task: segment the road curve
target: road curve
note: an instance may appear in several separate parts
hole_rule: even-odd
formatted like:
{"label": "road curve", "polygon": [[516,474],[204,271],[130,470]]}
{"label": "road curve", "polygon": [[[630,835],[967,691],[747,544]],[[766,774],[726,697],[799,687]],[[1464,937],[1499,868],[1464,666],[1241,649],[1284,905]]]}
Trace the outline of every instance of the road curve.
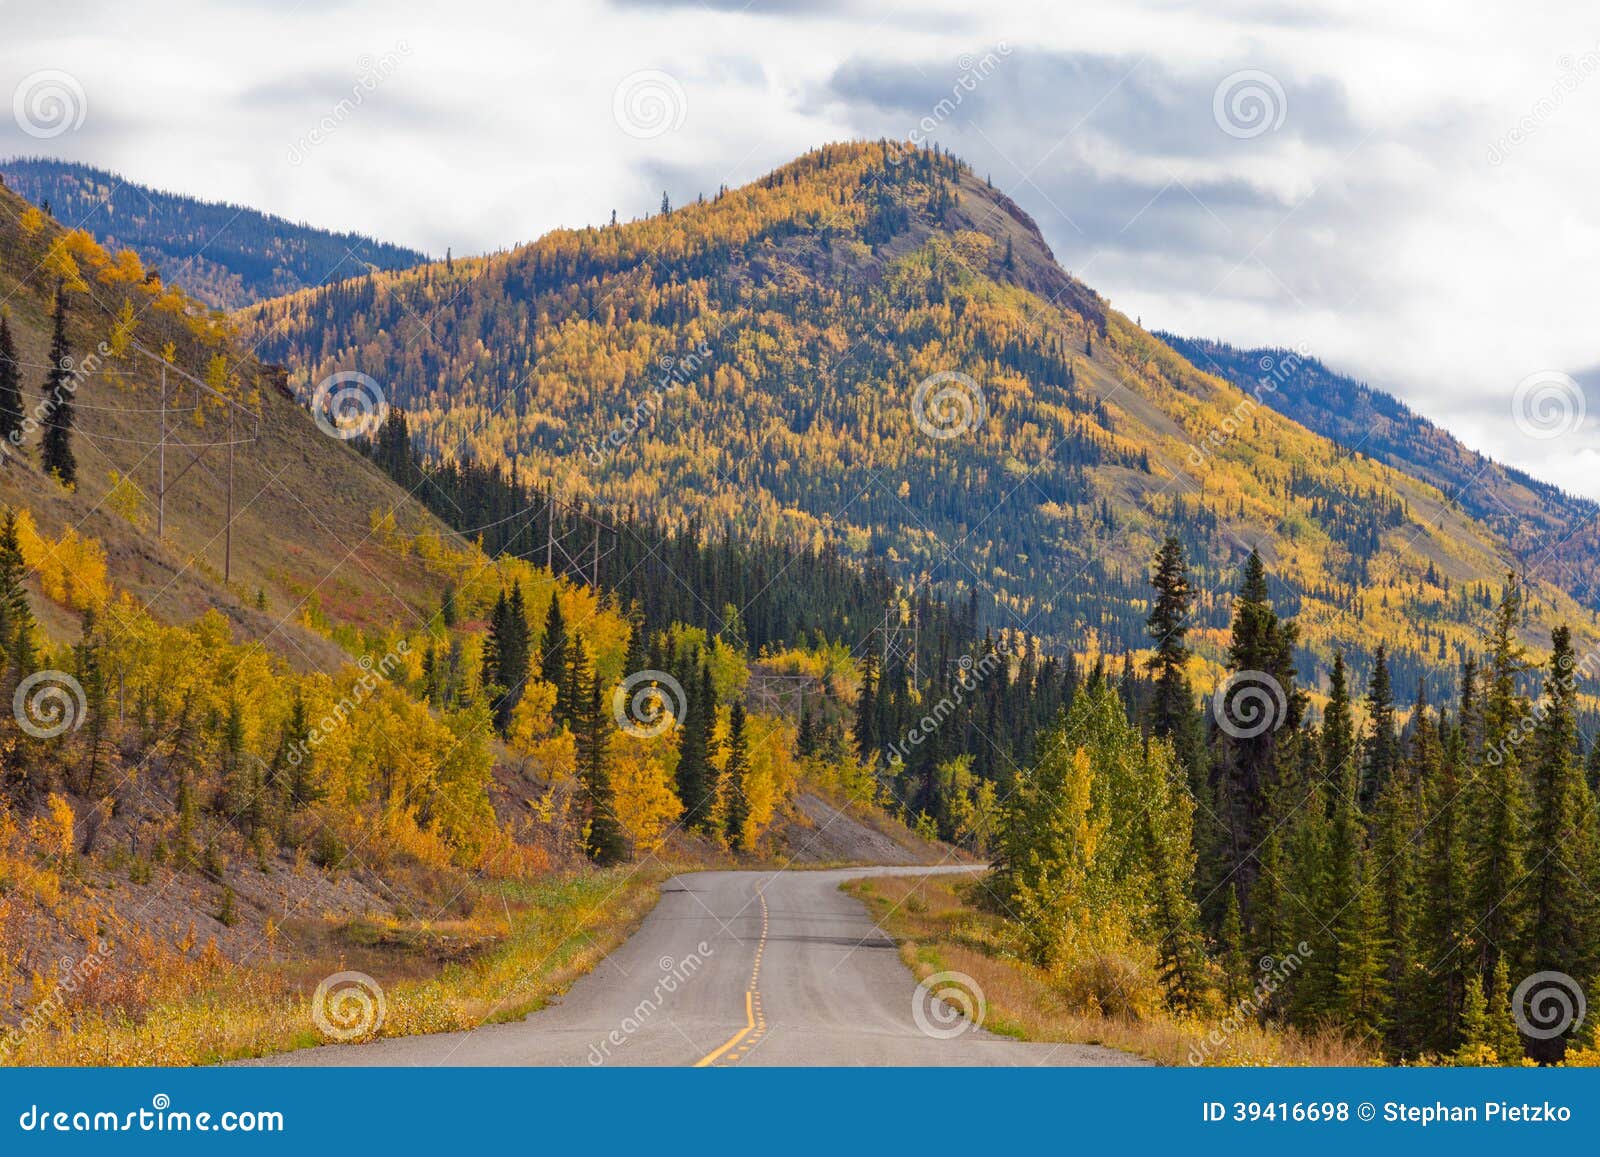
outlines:
{"label": "road curve", "polygon": [[562,1000],[518,1022],[459,1032],[314,1048],[262,1059],[264,1065],[521,1066],[637,1065],[652,1066],[808,1065],[882,1066],[1130,1065],[1144,1063],[1130,1054],[1094,1046],[1022,1043],[949,1019],[915,1016],[918,987],[891,940],[873,925],[863,904],[838,890],[843,881],[869,875],[911,875],[940,869],[893,867],[818,871],[689,873],[668,881],[660,902],[628,941],[577,982]]}

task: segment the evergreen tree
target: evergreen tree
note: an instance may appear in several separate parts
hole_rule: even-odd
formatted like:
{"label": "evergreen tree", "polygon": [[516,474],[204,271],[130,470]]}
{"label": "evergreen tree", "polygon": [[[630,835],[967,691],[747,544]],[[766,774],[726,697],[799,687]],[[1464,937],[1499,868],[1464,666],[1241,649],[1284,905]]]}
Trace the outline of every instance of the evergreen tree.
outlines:
{"label": "evergreen tree", "polygon": [[0,464],[7,463],[19,443],[24,421],[24,401],[22,393],[20,365],[7,313],[0,309],[0,440],[9,444],[0,448]]}
{"label": "evergreen tree", "polygon": [[1157,592],[1147,619],[1147,630],[1156,647],[1147,664],[1155,676],[1155,689],[1147,716],[1152,734],[1171,740],[1181,762],[1190,774],[1191,790],[1198,792],[1204,782],[1194,695],[1186,673],[1191,653],[1185,642],[1194,599],[1181,542],[1175,535],[1168,535],[1156,555],[1151,583]]}
{"label": "evergreen tree", "polygon": [[1452,1054],[1455,1063],[1468,1066],[1477,1066],[1494,1063],[1497,1059],[1489,1042],[1489,1019],[1488,1008],[1481,977],[1475,971],[1466,978],[1461,1018],[1460,1043]]}
{"label": "evergreen tree", "polygon": [[1373,670],[1369,679],[1366,700],[1368,732],[1363,745],[1360,791],[1360,800],[1363,811],[1371,810],[1388,780],[1393,775],[1398,759],[1398,737],[1396,731],[1393,697],[1385,645],[1380,643],[1376,652]]}
{"label": "evergreen tree", "polygon": [[566,672],[569,662],[567,632],[556,591],[552,590],[541,637],[540,678],[560,690],[566,677]]}
{"label": "evergreen tree", "polygon": [[1505,954],[1501,953],[1494,965],[1487,997],[1487,1043],[1495,1053],[1501,1065],[1519,1065],[1524,1057],[1523,1043],[1511,1010],[1509,971]]}
{"label": "evergreen tree", "polygon": [[66,304],[64,287],[58,286],[53,313],[53,328],[48,370],[44,388],[43,436],[41,440],[41,464],[46,473],[54,475],[64,486],[76,485],[76,462],[71,443],[74,418],[72,357],[66,333]]}
{"label": "evergreen tree", "polygon": [[711,761],[716,715],[716,701],[708,667],[702,667],[703,677],[691,676],[684,681],[686,704],[685,719],[679,733],[679,756],[676,772],[677,793],[684,808],[682,822],[686,830],[704,829],[710,824],[712,789]]}
{"label": "evergreen tree", "polygon": [[749,819],[750,805],[747,790],[747,781],[750,768],[745,709],[742,701],[735,701],[730,709],[728,733],[728,752],[726,766],[723,773],[725,802],[724,828],[729,847],[736,851],[745,850],[745,827]]}
{"label": "evergreen tree", "polygon": [[797,731],[796,746],[796,754],[803,759],[813,756],[817,753],[819,745],[816,720],[808,704],[803,704]]}
{"label": "evergreen tree", "polygon": [[1467,828],[1467,858],[1472,867],[1470,890],[1469,924],[1475,931],[1477,959],[1483,972],[1491,972],[1502,951],[1518,952],[1522,934],[1520,917],[1525,908],[1520,891],[1524,878],[1524,779],[1518,740],[1522,721],[1531,710],[1517,689],[1517,679],[1527,664],[1516,635],[1521,609],[1521,592],[1513,576],[1508,582],[1495,616],[1484,696],[1484,746],[1469,787],[1470,823]]}
{"label": "evergreen tree", "polygon": [[596,864],[609,865],[626,859],[628,854],[626,840],[615,811],[615,797],[609,762],[610,719],[603,705],[600,685],[593,661],[580,634],[573,639],[572,679],[578,711],[572,725],[576,742],[578,776],[584,788],[586,800],[586,853]]}
{"label": "evergreen tree", "polygon": [[879,723],[879,667],[876,653],[868,650],[863,662],[862,681],[857,700],[853,732],[857,755],[864,762],[876,767],[881,750]]}
{"label": "evergreen tree", "polygon": [[[1320,735],[1320,741],[1324,781],[1332,788],[1341,789],[1346,777],[1352,774],[1356,752],[1355,730],[1353,722],[1347,669],[1342,651],[1336,652],[1330,678],[1329,702],[1325,710]],[[1330,803],[1337,801],[1337,794],[1328,797]]]}
{"label": "evergreen tree", "polygon": [[1249,960],[1244,944],[1244,927],[1236,888],[1229,886],[1225,889],[1225,901],[1218,937],[1218,958],[1222,979],[1222,994],[1229,1009],[1234,1009],[1252,988],[1252,979]]}
{"label": "evergreen tree", "polygon": [[[1553,631],[1551,656],[1543,687],[1542,716],[1536,725],[1531,756],[1531,847],[1538,850],[1531,863],[1522,892],[1526,905],[1521,925],[1530,931],[1530,943],[1525,963],[1529,971],[1557,971],[1580,977],[1592,976],[1596,965],[1596,910],[1590,886],[1595,877],[1595,838],[1594,805],[1579,765],[1575,707],[1577,674],[1570,629],[1562,625]],[[1558,1061],[1565,1055],[1566,1035],[1535,1042],[1530,1050],[1538,1061]]]}
{"label": "evergreen tree", "polygon": [[1218,705],[1220,750],[1217,771],[1217,813],[1224,835],[1217,863],[1223,879],[1235,878],[1245,910],[1249,910],[1249,894],[1258,870],[1255,853],[1268,829],[1265,821],[1274,784],[1280,731],[1297,729],[1303,708],[1303,694],[1296,689],[1293,653],[1298,634],[1295,624],[1281,621],[1271,606],[1264,564],[1254,549],[1247,560],[1243,581],[1235,602],[1228,662],[1235,674]]}
{"label": "evergreen tree", "polygon": [[[1416,926],[1418,1006],[1433,1010],[1417,1043],[1420,1050],[1449,1055],[1463,1045],[1469,980],[1478,979],[1469,944],[1468,893],[1470,876],[1465,835],[1468,812],[1464,794],[1463,754],[1459,730],[1450,736],[1448,745],[1432,741],[1432,727],[1420,728],[1412,756],[1421,785],[1424,816],[1420,878],[1421,904]],[[1464,700],[1471,701],[1471,670],[1464,669]],[[1476,995],[1482,1001],[1481,982]]]}
{"label": "evergreen tree", "polygon": [[98,787],[98,774],[104,757],[109,723],[107,678],[102,659],[102,645],[97,633],[94,612],[88,608],[83,615],[81,641],[75,649],[75,662],[79,684],[84,694],[84,717],[81,727],[86,749],[82,763],[82,773],[75,787],[84,796],[95,798]]}

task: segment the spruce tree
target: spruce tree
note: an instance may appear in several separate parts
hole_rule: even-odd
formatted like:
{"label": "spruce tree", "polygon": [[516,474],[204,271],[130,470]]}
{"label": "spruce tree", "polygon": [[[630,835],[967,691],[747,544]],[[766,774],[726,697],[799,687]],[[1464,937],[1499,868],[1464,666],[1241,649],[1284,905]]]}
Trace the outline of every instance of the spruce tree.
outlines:
{"label": "spruce tree", "polygon": [[610,719],[602,701],[601,690],[593,660],[580,634],[573,641],[572,675],[577,712],[573,721],[578,775],[586,796],[586,854],[597,864],[608,865],[627,859],[627,843],[615,810],[615,795],[611,777],[609,759]]}
{"label": "spruce tree", "polygon": [[708,660],[701,668],[699,697],[706,708],[702,716],[702,725],[705,731],[704,744],[707,751],[703,800],[696,810],[696,820],[700,829],[706,832],[714,832],[717,826],[717,806],[721,796],[722,771],[717,762],[718,744],[715,733],[717,721],[717,699],[711,666]]}
{"label": "spruce tree", "polygon": [[816,755],[818,748],[818,739],[816,721],[808,705],[803,705],[797,730],[796,745],[796,754],[803,759]]}
{"label": "spruce tree", "polygon": [[686,704],[685,720],[679,731],[679,756],[676,772],[676,789],[683,808],[682,822],[686,830],[702,829],[707,823],[711,752],[716,714],[715,694],[708,679],[689,677],[684,681]]}
{"label": "spruce tree", "polygon": [[747,792],[750,767],[745,708],[742,701],[735,701],[730,709],[728,733],[728,754],[723,776],[725,801],[724,828],[729,847],[737,852],[745,849],[745,828],[751,811]]}
{"label": "spruce tree", "polygon": [[1514,577],[1510,577],[1496,613],[1483,695],[1483,744],[1469,788],[1470,823],[1467,828],[1467,854],[1471,869],[1469,924],[1475,931],[1475,948],[1481,971],[1490,972],[1504,950],[1517,954],[1522,934],[1520,915],[1526,910],[1521,893],[1524,876],[1524,779],[1520,744],[1515,737],[1531,708],[1517,690],[1517,678],[1527,666],[1516,633],[1521,611],[1521,593]]}
{"label": "spruce tree", "polygon": [[1486,1041],[1495,1053],[1501,1065],[1520,1065],[1524,1055],[1523,1043],[1512,1013],[1510,998],[1511,984],[1506,956],[1502,953],[1497,960],[1492,971],[1487,997],[1487,1024]]}
{"label": "spruce tree", "polygon": [[46,473],[55,476],[64,486],[74,486],[76,482],[76,462],[71,443],[74,418],[72,357],[66,333],[66,304],[64,287],[58,286],[53,313],[53,329],[48,371],[44,387],[43,435],[41,441],[41,465]]}
{"label": "spruce tree", "polygon": [[1257,551],[1251,550],[1235,605],[1228,659],[1237,680],[1226,688],[1220,708],[1219,725],[1226,719],[1237,727],[1218,727],[1217,812],[1224,834],[1218,866],[1223,878],[1235,878],[1246,912],[1257,869],[1255,852],[1267,830],[1266,818],[1275,781],[1280,730],[1295,731],[1304,708],[1303,695],[1296,689],[1293,653],[1298,634],[1295,624],[1280,620],[1271,606],[1264,565]]}
{"label": "spruce tree", "polygon": [[[1576,977],[1590,977],[1596,966],[1596,902],[1589,888],[1596,871],[1594,804],[1579,766],[1576,715],[1576,665],[1570,629],[1562,625],[1553,631],[1551,656],[1543,690],[1543,715],[1537,723],[1531,751],[1531,847],[1536,850],[1522,892],[1526,905],[1522,923],[1531,939],[1524,962],[1528,971],[1560,971]],[[1563,1036],[1535,1042],[1534,1058],[1546,1062],[1561,1060],[1565,1053],[1567,1038]]]}
{"label": "spruce tree", "polygon": [[104,667],[102,642],[97,631],[94,610],[86,609],[83,614],[81,641],[75,649],[76,674],[84,696],[84,718],[80,729],[86,748],[81,764],[82,772],[75,787],[80,794],[92,798],[96,796],[99,772],[104,758],[109,721],[107,675]]}
{"label": "spruce tree", "polygon": [[1376,651],[1373,670],[1369,679],[1366,700],[1368,731],[1363,745],[1360,790],[1360,802],[1363,810],[1370,812],[1389,778],[1393,775],[1398,759],[1398,746],[1392,690],[1385,645],[1380,644]]}
{"label": "spruce tree", "polygon": [[[1448,744],[1433,741],[1433,728],[1420,729],[1412,756],[1421,785],[1424,814],[1419,886],[1421,895],[1416,931],[1418,1006],[1432,1011],[1417,1043],[1420,1050],[1449,1055],[1462,1046],[1469,980],[1477,979],[1476,966],[1467,938],[1470,876],[1465,835],[1469,808],[1464,796],[1466,777],[1459,729],[1450,735]],[[1470,683],[1464,683],[1465,699],[1470,702]],[[1481,982],[1476,996],[1482,1000]]]}
{"label": "spruce tree", "polygon": [[857,699],[853,733],[857,755],[865,763],[876,767],[881,749],[879,738],[879,708],[877,702],[879,695],[879,668],[876,653],[869,650],[864,657],[861,686]]}
{"label": "spruce tree", "polygon": [[[1356,746],[1347,668],[1342,650],[1335,653],[1330,678],[1329,702],[1325,710],[1320,735],[1320,741],[1324,782],[1337,791],[1342,791],[1347,777],[1353,775]],[[1335,794],[1328,797],[1329,804],[1337,801]]]}
{"label": "spruce tree", "polygon": [[1189,773],[1191,789],[1198,793],[1204,782],[1194,695],[1186,673],[1191,652],[1185,643],[1194,599],[1182,545],[1177,536],[1168,534],[1155,558],[1151,582],[1157,593],[1146,621],[1147,630],[1155,645],[1147,666],[1155,675],[1155,689],[1147,716],[1152,734],[1171,740],[1181,762]]}
{"label": "spruce tree", "polygon": [[548,606],[541,637],[540,678],[558,689],[562,686],[568,664],[566,628],[556,591],[553,588],[550,602]]}
{"label": "spruce tree", "polygon": [[6,312],[0,309],[0,440],[9,444],[0,448],[0,464],[8,463],[19,442],[23,426],[24,410],[19,359]]}

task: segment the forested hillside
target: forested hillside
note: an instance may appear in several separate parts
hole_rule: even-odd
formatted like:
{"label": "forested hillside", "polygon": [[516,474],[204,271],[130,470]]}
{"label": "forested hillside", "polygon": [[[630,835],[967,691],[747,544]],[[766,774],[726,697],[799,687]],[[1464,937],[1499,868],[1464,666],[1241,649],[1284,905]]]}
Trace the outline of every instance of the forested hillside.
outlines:
{"label": "forested hillside", "polygon": [[[290,366],[293,386],[305,396],[334,372],[365,372],[408,411],[412,432],[428,456],[522,471],[563,497],[718,533],[732,525],[773,540],[834,545],[847,557],[880,561],[901,582],[933,586],[958,605],[976,594],[982,623],[1019,629],[1090,655],[1143,647],[1144,565],[1168,529],[1179,535],[1195,567],[1197,654],[1219,677],[1230,587],[1252,546],[1261,548],[1276,596],[1302,623],[1296,653],[1304,678],[1325,689],[1335,648],[1364,676],[1384,640],[1397,686],[1447,693],[1451,673],[1472,650],[1516,553],[1500,534],[1427,481],[1350,452],[1190,365],[1061,270],[1027,216],[951,156],[854,143],[822,148],[758,181],[627,224],[559,232],[508,254],[361,278],[256,306],[247,322],[266,355]],[[1593,622],[1559,585],[1535,578],[1525,590],[1530,626],[1568,617],[1585,640]]]}
{"label": "forested hillside", "polygon": [[[792,803],[801,788],[849,803],[926,849],[876,810],[894,803],[855,756],[847,735],[858,675],[847,649],[805,626],[820,599],[843,621],[883,612],[895,589],[840,560],[728,546],[685,580],[690,594],[738,597],[770,584],[779,619],[757,628],[780,647],[757,652],[736,624],[680,619],[681,603],[632,598],[615,573],[558,572],[459,538],[383,472],[295,404],[226,323],[125,251],[112,252],[0,189],[0,692],[9,708],[0,720],[0,1018],[13,1026],[68,959],[75,985],[42,1022],[0,1037],[3,1059],[193,1061],[307,1044],[302,985],[353,954],[394,986],[393,1033],[476,1024],[493,1009],[528,1007],[604,921],[626,922],[655,880],[573,872],[666,855],[705,859],[767,857],[809,836]],[[470,976],[435,977],[439,966],[469,956],[482,966]],[[806,585],[780,581],[787,562]]]}
{"label": "forested hillside", "polygon": [[130,182],[116,174],[81,164],[42,158],[19,158],[0,162],[0,181],[70,226],[83,228],[108,249],[132,248],[146,267],[184,288],[201,303],[229,310],[266,298],[358,275],[368,269],[402,269],[425,261],[423,253],[353,233],[324,230],[232,204],[205,201]]}
{"label": "forested hillside", "polygon": [[1387,393],[1332,370],[1312,356],[1281,348],[1239,349],[1220,342],[1162,334],[1158,336],[1197,367],[1227,379],[1260,402],[1355,453],[1361,453],[1432,484],[1456,505],[1490,528],[1507,543],[1518,572],[1550,581],[1593,608],[1600,604],[1600,505],[1496,462],[1468,448],[1447,431]]}

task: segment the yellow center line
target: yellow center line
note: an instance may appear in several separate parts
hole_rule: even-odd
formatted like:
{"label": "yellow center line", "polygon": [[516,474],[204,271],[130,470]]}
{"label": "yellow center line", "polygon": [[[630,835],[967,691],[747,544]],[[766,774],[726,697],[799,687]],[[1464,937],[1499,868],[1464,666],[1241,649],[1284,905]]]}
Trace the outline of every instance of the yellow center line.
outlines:
{"label": "yellow center line", "polygon": [[[737,1046],[753,1031],[758,1029],[758,1018],[755,1010],[760,997],[757,987],[767,932],[768,916],[764,893],[758,892],[762,911],[762,928],[755,954],[750,982],[745,993],[746,1024],[725,1043],[696,1062],[693,1067],[706,1067],[711,1065]],[[760,1033],[765,1031],[764,1014],[760,1020]],[[747,1045],[740,1052],[739,1057],[751,1046]]]}

